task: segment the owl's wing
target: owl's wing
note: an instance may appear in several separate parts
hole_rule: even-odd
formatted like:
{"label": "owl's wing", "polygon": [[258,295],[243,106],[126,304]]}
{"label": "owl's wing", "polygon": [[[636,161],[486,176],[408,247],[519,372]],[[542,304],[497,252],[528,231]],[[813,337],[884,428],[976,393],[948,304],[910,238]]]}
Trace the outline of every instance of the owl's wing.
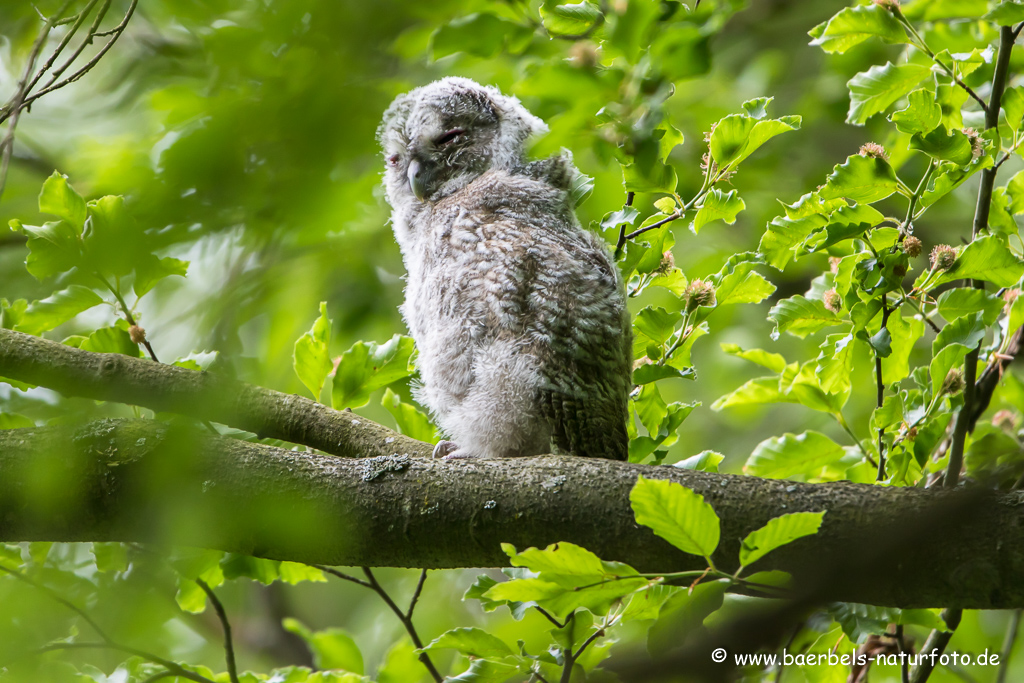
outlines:
{"label": "owl's wing", "polygon": [[547,383],[542,393],[542,407],[552,425],[552,438],[559,449],[581,456],[625,460],[628,452],[628,436],[626,428],[628,393],[631,387],[631,327],[626,311],[624,294],[614,266],[608,257],[605,246],[595,235],[578,231],[558,242],[538,271],[536,294],[544,297],[543,310],[547,311],[550,360],[545,365]]}

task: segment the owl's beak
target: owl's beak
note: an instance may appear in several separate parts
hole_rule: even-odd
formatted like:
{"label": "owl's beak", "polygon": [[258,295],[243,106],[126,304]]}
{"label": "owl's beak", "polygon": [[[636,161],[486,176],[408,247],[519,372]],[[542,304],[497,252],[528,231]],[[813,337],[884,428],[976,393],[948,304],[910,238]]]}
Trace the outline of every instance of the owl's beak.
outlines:
{"label": "owl's beak", "polygon": [[426,199],[428,193],[429,177],[429,173],[418,160],[414,159],[410,163],[407,172],[410,187],[413,193],[418,199],[422,201]]}

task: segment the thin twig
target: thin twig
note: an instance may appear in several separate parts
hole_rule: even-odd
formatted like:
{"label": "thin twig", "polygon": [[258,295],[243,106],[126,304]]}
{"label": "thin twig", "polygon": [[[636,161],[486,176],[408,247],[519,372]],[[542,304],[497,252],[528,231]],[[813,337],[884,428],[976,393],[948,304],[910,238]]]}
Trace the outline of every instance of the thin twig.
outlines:
{"label": "thin twig", "polygon": [[568,624],[568,619],[564,622],[560,622],[552,615],[541,607],[535,605],[534,609],[548,620],[559,629],[563,628]]}
{"label": "thin twig", "polygon": [[[877,393],[877,408],[882,409],[885,397],[884,390],[882,363],[882,358],[879,353],[875,349],[875,362]],[[884,435],[885,431],[884,427],[879,427],[877,435],[878,441],[878,457],[876,481],[881,482],[885,476],[885,468]],[[881,299],[881,303],[882,317],[880,331],[886,328],[887,320],[892,310],[887,305],[887,295],[883,292]]]}
{"label": "thin twig", "polygon": [[213,606],[223,628],[225,657],[227,669],[231,683],[239,683],[238,675],[230,623],[223,605],[209,585],[202,578],[197,578],[195,581],[206,594]]}
{"label": "thin twig", "polygon": [[[933,630],[928,637],[920,651],[921,656],[917,657],[917,663],[910,675],[910,683],[925,683],[934,669],[934,665],[944,651],[960,622],[962,615],[962,609],[947,608],[941,615],[947,626],[949,631]],[[935,652],[935,657],[925,654]]]}
{"label": "thin twig", "polygon": [[[423,644],[412,622],[410,609],[408,615],[401,610],[377,580],[369,567],[361,567],[366,576],[369,586],[381,597],[402,623],[417,649],[423,649]],[[444,678],[439,672],[426,652],[422,652],[417,656],[437,683],[443,683]]]}
{"label": "thin twig", "polygon": [[329,567],[320,565],[313,564],[312,566],[320,570],[336,577],[362,586],[373,589],[371,584],[358,578]]}
{"label": "thin twig", "polygon": [[422,569],[421,572],[420,577],[410,602],[409,608],[406,612],[406,618],[410,619],[423,589],[427,575],[428,569]]}
{"label": "thin twig", "polygon": [[57,90],[78,80],[91,70],[113,46],[124,31],[132,17],[138,4],[138,0],[132,1],[121,23],[116,27],[111,37],[90,61],[72,75],[62,80],[47,86],[26,99],[23,105],[27,105],[50,92]]}
{"label": "thin twig", "polygon": [[644,227],[634,231],[625,236],[626,240],[632,239],[647,232],[655,229],[663,225],[681,218],[683,214],[677,209],[673,214],[649,226]]}
{"label": "thin twig", "polygon": [[78,58],[91,43],[93,37],[95,37],[99,26],[110,7],[111,0],[105,0],[98,11],[89,29],[86,37],[71,56],[51,74],[51,78],[43,87],[48,87],[57,81],[60,77]]}
{"label": "thin twig", "polygon": [[[53,27],[55,21],[59,20],[73,0],[66,0],[55,15],[47,19],[34,42],[25,66],[22,77],[18,83],[16,91],[11,101],[5,109],[8,113],[8,129],[4,138],[0,145],[2,149],[2,160],[0,160],[0,198],[5,188],[14,144],[16,129],[29,92],[29,79],[33,71],[43,45]],[[7,117],[0,116],[0,121]]]}
{"label": "thin twig", "polygon": [[[626,241],[626,229],[627,223],[623,222],[619,227],[619,232],[614,252],[616,260],[618,259],[622,252],[622,250]],[[625,206],[627,207],[631,207],[635,197],[635,193],[631,191],[628,191]]]}

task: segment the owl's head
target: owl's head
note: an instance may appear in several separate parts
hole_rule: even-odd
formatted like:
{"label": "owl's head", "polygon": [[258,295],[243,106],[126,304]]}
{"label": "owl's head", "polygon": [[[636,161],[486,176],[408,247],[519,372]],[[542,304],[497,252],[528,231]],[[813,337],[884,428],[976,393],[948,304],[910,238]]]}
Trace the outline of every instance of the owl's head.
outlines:
{"label": "owl's head", "polygon": [[502,95],[496,88],[484,86],[466,78],[448,77],[413,90],[396,98],[385,113],[378,135],[385,158],[385,183],[390,203],[437,201],[461,189],[488,170],[494,168],[511,170],[522,163],[525,142],[530,135],[547,131],[545,124],[525,109],[516,98]]}

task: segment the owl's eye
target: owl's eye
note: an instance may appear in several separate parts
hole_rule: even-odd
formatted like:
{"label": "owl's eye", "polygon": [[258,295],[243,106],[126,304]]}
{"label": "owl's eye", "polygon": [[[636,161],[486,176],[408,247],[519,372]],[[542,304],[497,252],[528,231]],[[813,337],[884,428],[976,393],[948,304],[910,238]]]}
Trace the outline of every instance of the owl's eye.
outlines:
{"label": "owl's eye", "polygon": [[391,154],[387,159],[388,164],[392,166],[396,166],[399,162],[400,158],[398,154]]}
{"label": "owl's eye", "polygon": [[460,128],[455,128],[446,132],[441,136],[435,140],[435,144],[439,146],[444,146],[454,141],[459,136],[466,132],[465,130]]}

